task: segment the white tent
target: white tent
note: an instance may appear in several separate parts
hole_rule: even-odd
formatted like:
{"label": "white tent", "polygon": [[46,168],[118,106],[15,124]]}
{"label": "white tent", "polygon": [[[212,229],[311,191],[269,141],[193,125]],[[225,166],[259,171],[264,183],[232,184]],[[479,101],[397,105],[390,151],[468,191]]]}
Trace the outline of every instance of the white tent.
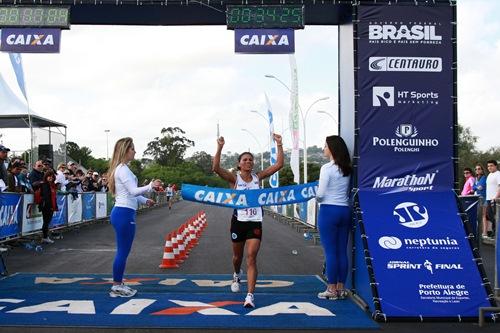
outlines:
{"label": "white tent", "polygon": [[[32,110],[28,110],[27,104],[19,99],[12,90],[4,79],[0,73],[0,128],[30,128],[30,145],[32,153],[29,159],[30,166],[38,156],[38,154],[33,145],[34,138],[33,135],[33,128],[48,128],[49,138],[49,144],[51,144],[52,138],[52,128],[56,128],[58,132],[64,136],[64,144],[66,141],[66,125],[40,116]],[[65,161],[66,157],[65,148],[60,157],[54,156],[54,163]],[[64,132],[60,131],[63,127]]]}
{"label": "white tent", "polygon": [[[0,73],[0,128],[30,128],[29,119],[28,108],[26,104],[20,100],[10,88]],[[64,124],[41,117],[32,110],[30,110],[31,116],[32,127],[62,127],[67,128]]]}

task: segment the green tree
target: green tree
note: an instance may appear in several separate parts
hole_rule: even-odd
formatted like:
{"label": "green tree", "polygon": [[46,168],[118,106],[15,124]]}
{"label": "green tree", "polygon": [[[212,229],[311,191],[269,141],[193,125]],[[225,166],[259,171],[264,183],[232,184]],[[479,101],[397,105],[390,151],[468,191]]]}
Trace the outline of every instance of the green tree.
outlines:
{"label": "green tree", "polygon": [[184,154],[188,148],[194,146],[194,141],[190,140],[184,136],[185,132],[179,127],[170,127],[161,129],[161,137],[157,137],[152,141],[148,143],[147,148],[144,152],[145,155],[152,156],[155,161],[160,165],[165,166],[173,166],[183,162]]}
{"label": "green tree", "polygon": [[212,169],[212,161],[213,157],[209,154],[203,151],[198,151],[200,152],[195,152],[191,157],[186,160],[200,167],[201,170],[207,175],[211,175],[213,174]]}
{"label": "green tree", "polygon": [[91,155],[92,151],[90,148],[84,146],[80,148],[78,144],[74,142],[68,141],[66,144],[67,154],[69,157],[85,167],[88,167],[89,162],[92,157]]}
{"label": "green tree", "polygon": [[87,168],[91,168],[95,171],[96,171],[100,174],[101,174],[107,171],[109,167],[109,163],[106,159],[102,158],[96,159],[92,157],[90,157],[88,161],[88,165],[86,165]]}

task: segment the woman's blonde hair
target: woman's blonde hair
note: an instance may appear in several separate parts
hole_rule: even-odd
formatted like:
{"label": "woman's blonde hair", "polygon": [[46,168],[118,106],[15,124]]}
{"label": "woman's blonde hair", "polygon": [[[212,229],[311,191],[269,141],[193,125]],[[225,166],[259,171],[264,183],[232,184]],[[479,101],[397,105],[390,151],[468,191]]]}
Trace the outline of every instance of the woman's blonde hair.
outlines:
{"label": "woman's blonde hair", "polygon": [[115,192],[115,182],[114,175],[117,167],[121,164],[126,162],[126,155],[128,151],[133,145],[133,139],[129,137],[125,137],[118,140],[115,145],[112,157],[110,163],[108,171],[108,183],[109,189],[113,195]]}

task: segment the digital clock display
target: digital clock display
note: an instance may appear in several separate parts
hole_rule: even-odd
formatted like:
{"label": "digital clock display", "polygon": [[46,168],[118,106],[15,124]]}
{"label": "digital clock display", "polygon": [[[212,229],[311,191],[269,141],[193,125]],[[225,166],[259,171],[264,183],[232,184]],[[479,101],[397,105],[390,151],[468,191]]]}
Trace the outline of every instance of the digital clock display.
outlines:
{"label": "digital clock display", "polygon": [[246,6],[232,5],[228,5],[226,9],[226,20],[228,29],[269,28],[273,28],[304,29],[304,5],[252,5]]}
{"label": "digital clock display", "polygon": [[70,18],[69,7],[26,6],[19,7],[13,6],[0,6],[0,27],[52,27],[69,28],[70,22]]}

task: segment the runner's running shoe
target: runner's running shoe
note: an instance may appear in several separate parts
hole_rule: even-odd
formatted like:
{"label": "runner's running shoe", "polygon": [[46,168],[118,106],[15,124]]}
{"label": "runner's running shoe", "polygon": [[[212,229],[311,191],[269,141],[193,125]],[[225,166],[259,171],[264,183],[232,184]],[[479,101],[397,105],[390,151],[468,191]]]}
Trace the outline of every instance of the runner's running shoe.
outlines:
{"label": "runner's running shoe", "polygon": [[131,288],[123,284],[119,284],[121,285],[113,285],[109,294],[112,297],[133,297],[137,292],[137,290]]}
{"label": "runner's running shoe", "polygon": [[245,299],[244,303],[244,307],[247,308],[255,308],[254,299],[254,295],[252,293],[248,293]]}
{"label": "runner's running shoe", "polygon": [[240,292],[241,288],[240,277],[241,279],[242,271],[240,270],[239,274],[235,273],[233,273],[233,281],[231,285],[231,291],[235,293],[238,292]]}
{"label": "runner's running shoe", "polygon": [[339,297],[337,291],[331,291],[327,289],[323,292],[318,293],[318,298],[322,299],[326,299],[337,300]]}

